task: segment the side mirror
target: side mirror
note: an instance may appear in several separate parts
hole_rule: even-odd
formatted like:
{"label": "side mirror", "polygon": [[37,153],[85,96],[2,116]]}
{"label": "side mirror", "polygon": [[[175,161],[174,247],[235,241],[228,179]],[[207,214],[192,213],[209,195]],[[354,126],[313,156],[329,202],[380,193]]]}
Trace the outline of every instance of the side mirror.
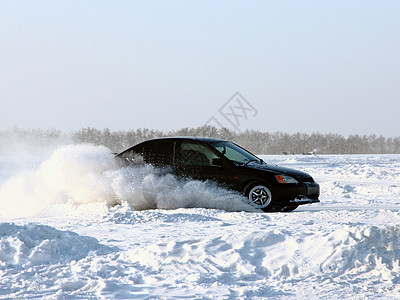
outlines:
{"label": "side mirror", "polygon": [[214,158],[212,161],[212,164],[216,166],[222,167],[223,166],[223,162],[222,159],[218,158]]}

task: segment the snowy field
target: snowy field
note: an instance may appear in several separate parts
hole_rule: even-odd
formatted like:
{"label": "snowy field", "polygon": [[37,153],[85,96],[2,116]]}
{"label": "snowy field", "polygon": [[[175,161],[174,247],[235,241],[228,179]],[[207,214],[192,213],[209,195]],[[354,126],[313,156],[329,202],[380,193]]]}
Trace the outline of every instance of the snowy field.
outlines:
{"label": "snowy field", "polygon": [[163,176],[149,166],[120,170],[107,149],[88,145],[70,145],[56,148],[0,150],[0,298],[89,299],[165,298],[214,299],[400,299],[400,155],[296,156],[261,156],[267,163],[290,167],[308,172],[321,186],[321,203],[303,206],[290,213],[264,213],[254,210],[241,196],[208,183],[192,181],[181,182],[171,175]]}

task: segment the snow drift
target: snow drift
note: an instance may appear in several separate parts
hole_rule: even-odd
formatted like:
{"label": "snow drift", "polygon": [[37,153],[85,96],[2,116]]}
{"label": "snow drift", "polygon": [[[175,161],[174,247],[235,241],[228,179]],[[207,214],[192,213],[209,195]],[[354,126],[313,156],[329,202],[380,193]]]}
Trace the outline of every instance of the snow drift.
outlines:
{"label": "snow drift", "polygon": [[[130,260],[142,263],[157,270],[165,270],[171,268],[181,270],[174,276],[182,278],[176,280],[182,280],[189,273],[200,282],[207,276],[209,280],[216,280],[220,277],[234,277],[234,281],[249,280],[249,276],[256,280],[262,280],[268,277],[303,280],[316,276],[321,276],[327,280],[345,275],[350,276],[362,275],[392,283],[398,283],[400,278],[400,225],[383,227],[371,226],[359,226],[353,229],[347,226],[343,229],[335,230],[326,235],[294,234],[286,230],[278,229],[250,233],[243,236],[237,234],[233,234],[203,239],[192,239],[156,244],[144,249],[127,252]],[[211,274],[203,269],[212,270]]]}
{"label": "snow drift", "polygon": [[[6,223],[0,224],[0,283],[3,288],[0,295],[49,298],[56,296],[60,298],[111,298],[175,298],[179,297],[208,298],[278,298],[309,299],[310,295],[330,298],[334,295],[339,298],[363,299],[368,298],[390,298],[400,292],[398,285],[400,278],[399,252],[400,246],[400,225],[378,225],[337,226],[330,230],[317,231],[308,227],[304,230],[294,229],[293,224],[283,229],[278,217],[271,217],[267,214],[256,214],[254,220],[249,220],[247,213],[231,213],[215,210],[188,210],[179,209],[178,212],[157,210],[147,211],[147,223],[132,222],[144,213],[131,210],[131,221],[129,227],[120,227],[121,233],[113,236],[119,240],[125,237],[124,247],[120,248],[106,246],[95,239],[67,231],[60,231],[48,226],[30,224],[22,226]],[[113,218],[100,222],[97,235],[103,236],[106,229],[112,227]],[[126,207],[117,207],[114,212],[121,211],[127,214]],[[186,229],[175,232],[175,227]],[[328,214],[322,213],[321,217],[326,219]],[[303,220],[309,217],[300,213]],[[207,234],[199,234],[207,230]],[[292,289],[297,285],[302,287]]]}
{"label": "snow drift", "polygon": [[33,224],[29,224],[22,226],[9,223],[0,223],[0,265],[3,270],[5,267],[14,266],[29,267],[37,265],[47,264],[68,263],[72,261],[81,259],[86,256],[91,252],[99,254],[110,252],[111,248],[100,245],[98,241],[92,237],[82,237],[75,233],[68,231],[60,231],[48,226]]}

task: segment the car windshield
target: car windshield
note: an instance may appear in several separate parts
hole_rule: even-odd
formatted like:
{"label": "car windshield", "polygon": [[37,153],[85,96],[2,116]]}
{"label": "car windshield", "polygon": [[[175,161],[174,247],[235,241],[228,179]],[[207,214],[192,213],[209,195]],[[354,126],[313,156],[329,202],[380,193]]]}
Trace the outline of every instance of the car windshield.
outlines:
{"label": "car windshield", "polygon": [[224,141],[222,142],[216,142],[211,144],[212,148],[213,147],[231,161],[237,164],[242,165],[247,164],[253,162],[261,164],[264,162],[249,152],[233,143]]}

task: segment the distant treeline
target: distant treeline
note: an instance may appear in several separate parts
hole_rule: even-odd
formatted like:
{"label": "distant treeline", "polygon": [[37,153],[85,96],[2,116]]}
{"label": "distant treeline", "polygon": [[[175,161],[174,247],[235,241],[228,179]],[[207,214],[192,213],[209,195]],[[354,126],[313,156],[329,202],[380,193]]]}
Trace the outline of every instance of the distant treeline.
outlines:
{"label": "distant treeline", "polygon": [[127,131],[111,131],[108,129],[100,130],[92,128],[85,128],[75,132],[72,135],[73,140],[79,142],[87,142],[99,145],[104,145],[116,152],[120,151],[130,146],[145,140],[159,137],[178,136],[201,136],[218,138],[232,141],[257,154],[306,154],[310,153],[327,154],[383,154],[400,153],[400,137],[392,138],[386,138],[382,136],[370,135],[351,135],[347,137],[337,134],[328,134],[314,133],[310,134],[300,133],[291,134],[280,132],[271,133],[249,130],[241,132],[237,132],[226,128],[217,128],[209,126],[194,128],[185,128],[174,131],[165,132],[157,130],[143,129],[139,129]]}
{"label": "distant treeline", "polygon": [[6,131],[0,131],[0,140],[2,144],[12,137],[19,140],[26,140],[35,141],[35,143],[45,143],[46,140],[71,140],[78,143],[91,143],[97,145],[103,145],[109,148],[114,152],[118,152],[142,141],[159,137],[180,136],[188,136],[211,137],[230,140],[257,154],[308,154],[312,153],[321,154],[400,154],[400,137],[387,137],[372,135],[350,135],[347,137],[337,134],[327,133],[329,134],[315,133],[310,134],[300,133],[291,134],[280,132],[271,133],[249,130],[241,132],[233,131],[227,128],[217,128],[210,126],[204,126],[196,128],[185,128],[178,130],[165,132],[160,130],[144,129],[117,131],[112,131],[108,129],[83,128],[70,134],[65,134],[60,131],[54,130],[45,130],[37,129],[27,130],[16,128]]}

